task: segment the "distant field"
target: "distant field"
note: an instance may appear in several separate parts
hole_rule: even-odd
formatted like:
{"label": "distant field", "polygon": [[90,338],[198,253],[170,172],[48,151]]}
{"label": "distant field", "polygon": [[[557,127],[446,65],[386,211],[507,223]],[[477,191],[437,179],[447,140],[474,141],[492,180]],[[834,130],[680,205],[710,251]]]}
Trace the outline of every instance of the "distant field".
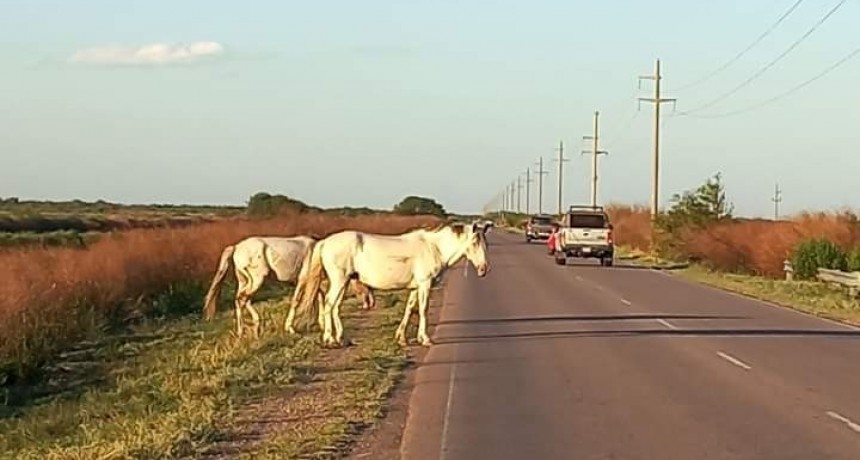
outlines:
{"label": "distant field", "polygon": [[99,202],[89,203],[76,201],[66,202],[10,201],[9,199],[0,201],[0,232],[11,233],[45,233],[65,231],[84,232],[103,232],[135,228],[176,227],[244,214],[245,207],[181,206],[157,205],[125,205]]}

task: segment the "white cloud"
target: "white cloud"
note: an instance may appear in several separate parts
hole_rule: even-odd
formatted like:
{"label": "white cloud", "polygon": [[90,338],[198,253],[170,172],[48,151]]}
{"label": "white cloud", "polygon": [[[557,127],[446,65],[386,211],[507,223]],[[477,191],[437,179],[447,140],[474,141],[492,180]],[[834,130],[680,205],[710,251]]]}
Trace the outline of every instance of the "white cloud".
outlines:
{"label": "white cloud", "polygon": [[215,56],[223,53],[223,46],[217,42],[206,41],[187,44],[178,44],[154,43],[137,47],[117,46],[106,46],[89,48],[76,51],[68,60],[73,63],[104,64],[147,65],[191,62],[200,58]]}

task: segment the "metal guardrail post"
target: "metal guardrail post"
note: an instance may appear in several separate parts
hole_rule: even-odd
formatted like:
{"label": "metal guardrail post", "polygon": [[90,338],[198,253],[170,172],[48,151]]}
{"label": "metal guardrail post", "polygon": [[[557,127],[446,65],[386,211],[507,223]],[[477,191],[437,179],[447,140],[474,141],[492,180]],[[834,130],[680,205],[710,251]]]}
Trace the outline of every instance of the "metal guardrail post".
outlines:
{"label": "metal guardrail post", "polygon": [[783,270],[785,274],[785,280],[788,281],[792,281],[793,279],[794,272],[793,271],[793,267],[790,261],[786,259],[784,262]]}

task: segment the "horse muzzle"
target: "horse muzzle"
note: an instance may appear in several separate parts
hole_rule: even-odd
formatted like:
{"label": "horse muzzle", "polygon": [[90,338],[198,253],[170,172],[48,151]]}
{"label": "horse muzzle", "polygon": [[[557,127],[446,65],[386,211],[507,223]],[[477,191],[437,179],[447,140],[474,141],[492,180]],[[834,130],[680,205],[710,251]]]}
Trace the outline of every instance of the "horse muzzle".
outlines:
{"label": "horse muzzle", "polygon": [[475,268],[478,276],[481,277],[485,277],[489,269],[490,268],[486,265],[481,265]]}

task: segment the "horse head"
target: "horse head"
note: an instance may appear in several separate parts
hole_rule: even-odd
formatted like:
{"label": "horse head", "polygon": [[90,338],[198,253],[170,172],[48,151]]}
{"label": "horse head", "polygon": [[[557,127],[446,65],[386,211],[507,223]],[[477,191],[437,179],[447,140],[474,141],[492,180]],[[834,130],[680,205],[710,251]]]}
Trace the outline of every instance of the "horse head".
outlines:
{"label": "horse head", "polygon": [[453,264],[461,257],[466,257],[475,269],[479,277],[484,277],[489,269],[486,254],[486,247],[485,230],[475,224],[469,225],[456,223],[445,225],[432,232],[437,235],[436,244],[448,264]]}
{"label": "horse head", "polygon": [[474,266],[479,277],[485,277],[489,268],[486,256],[486,235],[488,227],[484,226],[478,227],[477,223],[471,226],[471,231],[468,235],[468,239],[465,254],[467,258]]}

